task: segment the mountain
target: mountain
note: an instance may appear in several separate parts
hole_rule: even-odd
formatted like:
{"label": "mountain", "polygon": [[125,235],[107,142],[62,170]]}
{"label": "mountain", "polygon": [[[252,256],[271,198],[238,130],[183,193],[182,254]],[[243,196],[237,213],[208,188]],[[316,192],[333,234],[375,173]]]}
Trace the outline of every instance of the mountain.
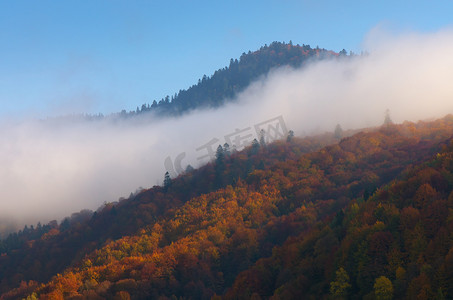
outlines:
{"label": "mountain", "polygon": [[269,46],[265,45],[258,50],[253,52],[243,53],[239,59],[231,59],[229,66],[223,68],[216,71],[210,76],[204,75],[197,83],[186,90],[181,90],[176,94],[172,96],[167,96],[158,101],[154,100],[151,105],[146,103],[137,108],[136,111],[126,112],[124,109],[119,116],[127,117],[152,111],[157,112],[160,116],[165,115],[179,115],[194,109],[218,107],[229,101],[232,101],[237,94],[245,89],[251,83],[261,77],[266,75],[271,69],[284,66],[288,66],[296,68],[300,67],[312,60],[326,59],[341,56],[346,56],[346,50],[338,53],[324,49],[317,48],[312,48],[308,45],[294,45],[291,43],[272,42]]}
{"label": "mountain", "polygon": [[[327,299],[453,299],[453,249],[453,115],[429,122],[392,124],[388,114],[381,127],[344,131],[338,125],[333,133],[301,138],[289,134],[286,140],[267,144],[263,139],[240,151],[218,146],[215,160],[197,169],[188,169],[176,178],[165,177],[164,185],[142,190],[116,202],[106,203],[95,212],[83,210],[59,222],[27,227],[0,242],[0,299]],[[285,43],[273,43],[253,53],[243,54],[239,60],[232,60],[229,66],[174,96],[120,115],[126,117],[154,110],[162,116],[178,115],[200,107],[218,107],[231,100],[251,82],[278,66],[300,66],[312,59],[335,58],[346,54]]]}
{"label": "mountain", "polygon": [[48,224],[45,229],[29,228],[2,243],[0,262],[2,299],[15,299],[24,297],[46,299],[138,299],[171,298],[202,299],[217,298],[234,299],[267,298],[280,299],[377,298],[393,295],[397,298],[432,298],[439,295],[447,298],[453,296],[450,271],[451,249],[451,202],[453,186],[453,148],[452,143],[453,115],[436,121],[385,125],[380,128],[368,129],[338,140],[333,133],[311,138],[294,138],[270,144],[256,143],[243,151],[234,153],[218,153],[216,161],[172,180],[163,187],[157,186],[117,203],[109,203],[93,215],[79,213],[61,224]]}
{"label": "mountain", "polygon": [[[230,59],[229,65],[216,71],[210,76],[204,75],[198,82],[187,89],[182,89],[173,95],[168,95],[158,100],[154,100],[150,103],[144,103],[137,107],[135,111],[123,111],[106,116],[113,117],[129,118],[140,115],[145,115],[150,112],[154,112],[153,116],[165,117],[172,116],[179,116],[195,109],[216,108],[233,101],[238,94],[244,90],[253,82],[266,75],[275,68],[285,67],[300,68],[311,61],[349,57],[344,49],[338,53],[333,51],[318,47],[312,48],[308,45],[293,45],[292,41],[288,43],[275,41],[255,51],[242,54],[239,59]],[[45,119],[49,121],[56,121],[60,120],[71,121],[95,121],[105,118],[103,113],[97,114],[80,114],[59,116]]]}

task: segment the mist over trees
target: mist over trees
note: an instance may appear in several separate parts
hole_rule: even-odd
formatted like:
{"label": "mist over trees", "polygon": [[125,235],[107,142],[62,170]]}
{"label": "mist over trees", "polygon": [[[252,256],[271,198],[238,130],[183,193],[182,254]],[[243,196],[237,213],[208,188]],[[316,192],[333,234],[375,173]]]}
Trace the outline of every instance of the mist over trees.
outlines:
{"label": "mist over trees", "polygon": [[80,114],[59,116],[47,118],[54,121],[63,120],[78,120],[95,121],[110,117],[129,118],[151,112],[155,113],[152,117],[178,116],[195,109],[216,108],[233,101],[238,94],[246,89],[251,83],[268,74],[272,69],[287,66],[294,68],[299,68],[311,62],[334,58],[345,59],[356,55],[352,52],[348,55],[344,49],[339,53],[319,47],[313,48],[309,45],[302,45],[275,41],[255,51],[244,52],[238,59],[230,59],[229,65],[216,71],[210,76],[204,75],[197,83],[186,89],[182,89],[173,95],[168,95],[158,100],[154,99],[148,103],[143,103],[131,111],[124,110],[120,112],[107,115],[101,113],[95,114]]}
{"label": "mist over trees", "polygon": [[[161,185],[139,191],[117,202],[106,202],[95,212],[84,210],[60,222],[52,221],[45,225],[27,226],[0,242],[0,290],[2,299],[147,299],[151,298],[234,299],[300,299],[308,297],[314,299],[403,299],[441,299],[453,297],[452,281],[453,183],[453,119],[451,115],[435,121],[393,123],[388,110],[384,115],[380,105],[369,110],[376,114],[380,125],[351,132],[345,118],[337,120],[339,106],[330,105],[335,114],[325,114],[326,106],[321,104],[319,114],[307,110],[307,116],[331,120],[328,133],[303,138],[295,136],[293,130],[287,131],[286,141],[268,142],[265,130],[257,131],[258,136],[244,150],[238,151],[227,143],[218,145],[213,159],[198,169],[188,166],[179,176],[159,175]],[[346,50],[340,52],[338,60],[331,60],[305,77],[296,77],[292,84],[300,87],[301,78],[313,78],[303,89],[316,87],[314,100],[305,94],[289,93],[290,99],[306,99],[312,105],[326,85],[322,79],[333,69],[341,75],[327,80],[336,84],[323,99],[354,99],[349,92],[358,90],[354,86],[342,93],[343,86],[364,78],[363,72],[349,72],[351,68],[330,68],[338,62],[345,62]],[[181,114],[197,107],[220,107],[226,100],[207,97],[197,102],[177,100],[178,94],[122,115],[131,116],[154,110],[164,116]],[[252,63],[241,65],[241,61],[260,55],[249,52],[219,73],[237,72],[233,89],[226,88],[219,94],[236,93],[240,90],[240,77]],[[313,53],[311,58],[337,57],[337,54],[290,44],[276,43],[282,48],[275,59],[294,48]],[[218,92],[212,82],[214,76],[200,80],[193,90],[208,86],[213,96]],[[280,93],[290,85],[283,85],[268,101],[285,105]],[[297,133],[304,125],[300,109],[292,116],[301,123],[290,123]],[[379,101],[365,102],[364,97],[356,97],[355,108],[361,103],[367,107]],[[139,134],[139,141],[150,138],[148,128]],[[303,65],[309,55],[302,52],[298,65]],[[201,126],[219,121],[218,114]],[[262,76],[254,68],[248,76]],[[354,109],[344,108],[348,119]],[[262,106],[264,97],[260,94],[256,97]],[[296,100],[286,107],[294,111]],[[364,92],[369,93],[370,88],[365,85]],[[377,89],[388,82],[383,80]],[[268,51],[272,45],[261,48]]]}
{"label": "mist over trees", "polygon": [[258,141],[244,150],[227,155],[224,147],[218,146],[215,161],[172,180],[171,185],[152,187],[117,203],[106,203],[98,212],[81,211],[59,225],[55,222],[33,228],[28,228],[0,243],[0,289],[3,299],[19,299],[23,298],[58,299],[74,297],[115,299],[120,297],[144,299],[163,297],[184,297],[200,299],[219,297],[223,299],[280,297],[286,299],[299,299],[309,295],[315,299],[342,298],[414,298],[425,295],[430,299],[439,294],[449,296],[453,294],[449,286],[451,257],[451,228],[453,145],[451,138],[453,116],[448,116],[434,122],[407,123],[389,128],[384,126],[343,138],[339,143],[332,132],[321,136],[268,143],[263,147]]}
{"label": "mist over trees", "polygon": [[[188,111],[199,108],[213,108],[221,106],[226,102],[232,100],[237,94],[245,89],[252,82],[269,72],[273,68],[285,66],[290,66],[294,68],[298,68],[310,61],[330,58],[339,56],[339,54],[329,50],[318,48],[320,47],[312,48],[308,45],[293,45],[292,42],[287,43],[283,42],[274,42],[269,45],[265,45],[258,50],[253,52],[243,53],[239,59],[231,59],[228,66],[215,71],[213,75],[209,76],[204,75],[197,83],[186,90],[181,90],[173,96],[166,96],[159,100],[153,100],[151,105],[148,103],[143,104],[134,111],[128,112],[124,110],[119,115],[125,117],[152,111],[156,111],[160,115],[179,115]],[[346,52],[343,48],[341,55],[346,57]]]}

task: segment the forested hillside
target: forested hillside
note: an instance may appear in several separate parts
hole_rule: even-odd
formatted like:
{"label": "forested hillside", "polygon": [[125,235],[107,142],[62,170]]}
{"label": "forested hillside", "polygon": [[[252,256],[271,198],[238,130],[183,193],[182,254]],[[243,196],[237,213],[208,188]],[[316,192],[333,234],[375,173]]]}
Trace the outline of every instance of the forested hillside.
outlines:
{"label": "forested hillside", "polygon": [[453,298],[453,161],[453,139],[448,139],[438,153],[423,163],[412,166],[404,171],[398,179],[380,187],[370,197],[366,195],[352,199],[346,206],[324,220],[318,220],[310,229],[288,240],[280,247],[275,247],[271,257],[258,260],[253,267],[241,273],[227,292],[225,299],[246,298],[255,294],[265,298],[272,297],[276,299],[299,299],[303,298],[320,299],[330,296],[334,299],[448,299]]}
{"label": "forested hillside", "polygon": [[283,66],[300,67],[308,61],[318,59],[324,59],[347,54],[344,50],[339,54],[325,49],[316,48],[312,48],[308,45],[296,45],[277,42],[273,42],[269,46],[265,45],[258,50],[253,52],[243,53],[239,59],[231,59],[229,66],[216,71],[210,76],[204,75],[197,83],[186,90],[181,90],[176,94],[172,96],[167,96],[158,101],[154,100],[151,104],[147,103],[143,104],[134,111],[130,112],[122,111],[120,116],[131,116],[142,113],[151,111],[155,111],[162,115],[178,115],[190,110],[197,108],[219,107],[227,101],[231,101],[237,93],[245,89],[249,84],[257,79],[261,76],[265,75],[273,68]]}
{"label": "forested hillside", "polygon": [[453,296],[449,263],[451,253],[451,192],[453,188],[452,144],[453,116],[448,116],[435,122],[406,123],[367,130],[339,140],[332,134],[310,139],[294,138],[270,144],[256,143],[243,151],[235,153],[219,152],[215,162],[171,180],[163,187],[153,187],[116,204],[110,203],[92,216],[81,213],[61,224],[50,224],[44,229],[29,229],[2,243],[3,250],[0,258],[2,299],[15,299],[25,297],[45,299],[145,299],[161,297],[195,299],[225,298],[230,299],[270,298],[277,299],[377,298],[391,294],[397,298],[431,299],[436,296],[448,298]]}
{"label": "forested hillside", "polygon": [[[131,194],[128,199],[122,199],[118,202],[107,203],[95,212],[85,210],[74,214],[59,225],[55,220],[46,225],[27,226],[17,233],[10,234],[5,240],[0,240],[0,271],[0,292],[5,291],[25,280],[47,280],[91,251],[101,246],[107,241],[136,233],[142,227],[153,223],[167,214],[173,208],[178,207],[193,197],[213,191],[220,187],[232,184],[255,169],[264,167],[262,159],[258,161],[258,156],[251,154],[256,150],[250,149],[248,153],[244,152],[233,154],[227,158],[231,163],[227,169],[222,168],[223,176],[219,177],[219,168],[214,164],[210,164],[171,180],[171,188],[156,186],[149,190],[145,190],[138,194]],[[338,140],[331,134],[295,140],[287,146],[295,147],[297,153],[306,153],[320,148]],[[272,155],[282,155],[280,152]]]}

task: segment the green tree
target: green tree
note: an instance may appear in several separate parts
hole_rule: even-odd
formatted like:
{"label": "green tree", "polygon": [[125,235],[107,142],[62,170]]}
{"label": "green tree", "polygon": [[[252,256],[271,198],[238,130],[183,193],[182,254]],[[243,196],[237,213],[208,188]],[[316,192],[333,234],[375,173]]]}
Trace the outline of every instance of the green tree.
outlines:
{"label": "green tree", "polygon": [[167,189],[171,186],[172,180],[168,171],[165,173],[164,180],[164,186],[165,190],[169,190]]}
{"label": "green tree", "polygon": [[394,291],[392,283],[388,278],[384,276],[381,276],[375,280],[374,289],[374,293],[377,300],[389,300],[393,298],[393,291]]}
{"label": "green tree", "polygon": [[224,149],[220,144],[217,149],[215,154],[216,158],[215,169],[215,185],[218,189],[222,186],[224,179],[224,172],[226,167],[225,162],[225,156]]}
{"label": "green tree", "polygon": [[230,147],[228,143],[225,143],[223,146],[223,151],[225,155],[225,156],[229,156],[231,154]]}
{"label": "green tree", "polygon": [[334,299],[346,299],[347,297],[348,290],[351,286],[349,282],[350,279],[346,271],[341,267],[336,271],[336,275],[335,280],[330,283],[330,292]]}
{"label": "green tree", "polygon": [[224,150],[220,144],[217,148],[215,156],[216,158],[216,162],[217,166],[221,166],[223,169],[224,163],[225,154]]}
{"label": "green tree", "polygon": [[252,141],[252,145],[251,152],[253,154],[257,154],[259,150],[260,146],[260,144],[256,139],[256,138]]}
{"label": "green tree", "polygon": [[189,164],[188,164],[185,170],[185,173],[190,173],[194,171],[194,168]]}

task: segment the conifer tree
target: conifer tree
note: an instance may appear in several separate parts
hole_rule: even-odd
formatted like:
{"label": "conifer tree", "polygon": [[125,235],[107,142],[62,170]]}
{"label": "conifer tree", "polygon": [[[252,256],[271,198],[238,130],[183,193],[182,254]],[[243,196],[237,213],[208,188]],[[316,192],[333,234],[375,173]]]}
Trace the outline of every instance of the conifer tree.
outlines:
{"label": "conifer tree", "polygon": [[385,113],[384,125],[385,125],[389,126],[387,125],[393,124],[393,120],[392,122],[390,115],[390,111],[388,108]]}
{"label": "conifer tree", "polygon": [[165,173],[164,180],[164,189],[167,190],[171,186],[172,180],[168,171]]}
{"label": "conifer tree", "polygon": [[291,142],[294,136],[294,132],[293,130],[289,130],[288,133],[287,138],[287,142]]}
{"label": "conifer tree", "polygon": [[335,138],[337,139],[341,139],[343,136],[343,132],[342,128],[340,124],[337,124],[335,128],[334,135]]}

